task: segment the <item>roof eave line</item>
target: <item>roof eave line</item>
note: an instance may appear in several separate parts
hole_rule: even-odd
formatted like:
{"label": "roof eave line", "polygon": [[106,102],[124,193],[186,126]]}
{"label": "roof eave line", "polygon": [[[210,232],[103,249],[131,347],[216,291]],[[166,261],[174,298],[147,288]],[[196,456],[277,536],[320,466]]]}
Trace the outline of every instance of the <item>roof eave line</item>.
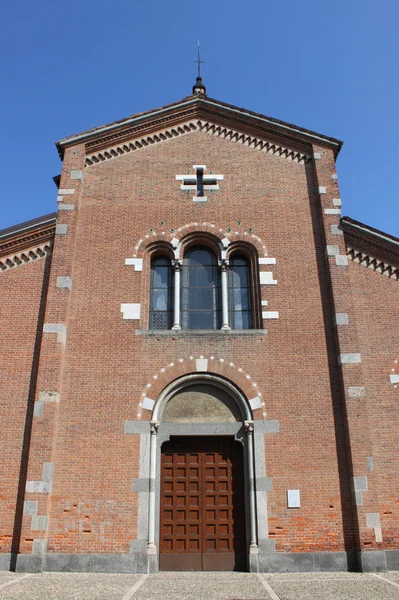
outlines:
{"label": "roof eave line", "polygon": [[342,220],[346,226],[348,226],[365,232],[373,236],[384,240],[399,247],[399,242],[396,241],[389,237],[385,236],[370,229],[366,226],[361,226],[345,220],[345,216]]}
{"label": "roof eave line", "polygon": [[56,216],[53,217],[45,220],[38,223],[33,224],[29,226],[20,228],[10,232],[0,235],[0,239],[2,239],[13,236],[14,235],[22,233],[24,231],[33,230],[53,221],[55,222],[56,220]]}
{"label": "roof eave line", "polygon": [[301,130],[291,126],[282,124],[266,118],[265,117],[257,116],[242,110],[238,110],[230,107],[226,107],[216,102],[210,102],[202,98],[201,101],[208,104],[212,105],[216,105],[220,107],[236,113],[242,115],[261,121],[265,122],[273,126],[293,132],[322,141],[327,142],[332,145],[339,147],[343,144],[337,140],[333,140],[327,137],[319,136],[309,132]]}
{"label": "roof eave line", "polygon": [[148,114],[133,118],[127,119],[121,123],[114,124],[85,133],[72,137],[63,139],[59,141],[56,145],[62,147],[72,143],[79,141],[88,137],[116,129],[122,126],[124,126],[135,122],[139,122],[153,116],[161,114],[171,110],[189,105],[197,101],[197,99],[192,99],[188,101],[168,108],[157,110]]}

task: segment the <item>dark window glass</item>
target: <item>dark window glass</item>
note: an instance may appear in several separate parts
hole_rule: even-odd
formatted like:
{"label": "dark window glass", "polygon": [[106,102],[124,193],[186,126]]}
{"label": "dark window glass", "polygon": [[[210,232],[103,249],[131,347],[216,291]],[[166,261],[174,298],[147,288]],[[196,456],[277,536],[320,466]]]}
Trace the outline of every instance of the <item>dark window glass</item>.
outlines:
{"label": "dark window glass", "polygon": [[229,288],[230,324],[233,329],[252,329],[251,289],[250,266],[249,262],[245,257],[239,256],[234,256],[230,259],[229,268]]}
{"label": "dark window glass", "polygon": [[182,325],[184,329],[216,329],[220,327],[220,281],[218,268],[216,258],[212,252],[206,248],[201,247],[197,247],[192,249],[185,255],[184,260],[182,278]]}
{"label": "dark window glass", "polygon": [[151,260],[151,281],[150,304],[150,314],[149,325],[150,329],[168,329],[172,327],[173,321],[173,277],[170,258],[162,257],[157,257]]}

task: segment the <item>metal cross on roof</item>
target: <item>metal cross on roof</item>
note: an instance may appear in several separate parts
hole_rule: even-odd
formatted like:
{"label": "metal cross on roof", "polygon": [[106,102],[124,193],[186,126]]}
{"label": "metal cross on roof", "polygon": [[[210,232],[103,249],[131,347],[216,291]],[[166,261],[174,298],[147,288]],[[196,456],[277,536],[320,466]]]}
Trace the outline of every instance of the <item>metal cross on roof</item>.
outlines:
{"label": "metal cross on roof", "polygon": [[200,42],[198,39],[198,57],[196,61],[193,61],[197,63],[198,67],[198,77],[201,77],[200,68],[201,63],[205,63],[205,61],[201,61],[200,58]]}
{"label": "metal cross on roof", "polygon": [[193,168],[196,174],[176,175],[176,180],[182,182],[180,188],[181,190],[188,191],[196,191],[193,200],[195,202],[206,202],[207,198],[205,195],[206,190],[213,191],[219,190],[218,182],[224,179],[224,175],[205,174],[206,166],[204,165],[193,165]]}

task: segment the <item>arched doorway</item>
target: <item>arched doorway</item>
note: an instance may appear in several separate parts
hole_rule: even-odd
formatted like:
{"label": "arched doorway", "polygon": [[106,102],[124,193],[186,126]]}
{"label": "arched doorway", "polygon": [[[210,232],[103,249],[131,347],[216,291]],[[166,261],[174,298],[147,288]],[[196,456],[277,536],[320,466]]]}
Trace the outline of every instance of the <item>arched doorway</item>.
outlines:
{"label": "arched doorway", "polygon": [[151,468],[153,476],[152,502],[150,497],[149,524],[149,549],[153,543],[154,553],[159,553],[159,569],[164,570],[248,570],[249,553],[257,550],[255,518],[255,502],[253,484],[253,431],[250,406],[234,385],[218,376],[203,374],[186,376],[171,384],[158,398],[153,411],[151,446]]}

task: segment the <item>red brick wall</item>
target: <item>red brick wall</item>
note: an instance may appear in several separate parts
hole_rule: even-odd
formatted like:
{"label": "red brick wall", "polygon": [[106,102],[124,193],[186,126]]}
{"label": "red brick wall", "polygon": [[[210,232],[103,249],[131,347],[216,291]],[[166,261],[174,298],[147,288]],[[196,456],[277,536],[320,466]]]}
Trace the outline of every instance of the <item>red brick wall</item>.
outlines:
{"label": "red brick wall", "polygon": [[[266,435],[267,476],[273,478],[274,491],[268,494],[270,534],[276,537],[278,551],[344,550],[341,498],[335,427],[343,416],[332,409],[340,388],[337,373],[327,349],[332,330],[331,309],[328,292],[321,292],[324,264],[324,242],[320,233],[320,216],[311,165],[305,166],[202,133],[193,133],[86,169],[81,198],[73,197],[79,207],[72,271],[53,274],[72,276],[72,290],[68,309],[67,342],[64,358],[56,442],[54,451],[55,477],[51,507],[49,550],[59,552],[127,552],[136,532],[136,494],[131,491],[131,479],[138,476],[138,438],[123,433],[124,420],[137,418],[142,391],[167,365],[202,355],[232,363],[249,375],[262,395],[266,407],[255,412],[255,417],[280,420],[280,433]],[[147,300],[149,265],[145,259],[142,274],[123,262],[134,255],[136,243],[153,229],[157,232],[178,228],[191,222],[214,224],[216,229],[244,232],[249,228],[264,241],[269,256],[277,258],[277,265],[262,268],[273,271],[278,286],[262,286],[262,299],[270,302],[266,310],[279,311],[280,319],[263,322],[269,333],[264,336],[153,337],[135,334],[136,328],[146,329],[146,306],[142,306],[142,322],[122,320],[120,304]],[[174,175],[192,172],[192,164],[205,164],[208,171],[225,176],[218,191],[210,194],[207,205],[194,205],[191,194],[181,192]],[[301,489],[302,507],[298,510],[286,509],[286,489]],[[150,418],[144,410],[141,419]]]}
{"label": "red brick wall", "polygon": [[[0,552],[10,552],[14,527],[18,528],[14,521],[21,467],[21,457],[25,427],[25,421],[28,414],[27,431],[29,430],[29,419],[32,415],[35,388],[34,388],[45,298],[42,293],[46,286],[45,276],[47,259],[43,258],[19,267],[15,267],[0,274],[0,329],[1,335],[0,354],[1,374],[0,397],[0,413],[1,427],[0,446],[1,464],[0,487]],[[22,465],[22,471],[26,466],[26,455]],[[20,505],[23,501],[23,494],[18,499]],[[14,544],[18,539],[18,535],[15,531]],[[25,484],[22,479],[22,491]]]}
{"label": "red brick wall", "polygon": [[[398,548],[399,540],[399,472],[398,467],[399,445],[399,389],[390,383],[389,374],[399,373],[399,330],[398,309],[399,293],[398,282],[355,262],[350,262],[350,270],[351,292],[356,310],[356,317],[364,375],[365,397],[357,401],[359,410],[367,412],[372,438],[372,454],[375,470],[367,473],[370,488],[377,489],[377,493],[384,548]],[[373,530],[369,529],[369,542],[374,539]]]}

